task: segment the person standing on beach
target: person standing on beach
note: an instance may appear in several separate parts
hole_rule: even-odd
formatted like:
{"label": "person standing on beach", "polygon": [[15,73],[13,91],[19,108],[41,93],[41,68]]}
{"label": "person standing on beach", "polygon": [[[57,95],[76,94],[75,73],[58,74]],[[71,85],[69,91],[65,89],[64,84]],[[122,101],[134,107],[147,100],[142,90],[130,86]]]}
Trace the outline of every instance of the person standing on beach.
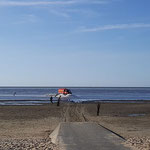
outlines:
{"label": "person standing on beach", "polygon": [[51,95],[50,100],[50,101],[53,105],[53,97]]}

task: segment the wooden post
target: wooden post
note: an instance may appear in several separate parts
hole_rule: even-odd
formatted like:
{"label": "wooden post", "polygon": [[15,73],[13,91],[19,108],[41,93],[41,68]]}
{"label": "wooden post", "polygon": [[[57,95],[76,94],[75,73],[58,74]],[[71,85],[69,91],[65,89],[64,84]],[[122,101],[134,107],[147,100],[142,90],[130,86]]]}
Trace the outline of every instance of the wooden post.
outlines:
{"label": "wooden post", "polygon": [[97,116],[99,116],[100,108],[101,103],[98,102],[97,107]]}
{"label": "wooden post", "polygon": [[57,106],[60,106],[60,102],[61,96],[59,98],[58,97]]}

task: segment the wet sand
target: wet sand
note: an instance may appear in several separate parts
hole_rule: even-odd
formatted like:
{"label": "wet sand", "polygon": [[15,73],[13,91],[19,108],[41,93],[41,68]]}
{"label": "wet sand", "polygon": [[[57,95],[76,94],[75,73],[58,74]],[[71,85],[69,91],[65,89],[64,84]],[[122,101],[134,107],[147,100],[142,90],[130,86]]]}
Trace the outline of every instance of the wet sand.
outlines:
{"label": "wet sand", "polygon": [[[49,147],[49,149],[58,149],[57,146],[53,145],[49,139],[49,135],[55,128],[60,122],[82,122],[89,121],[96,122],[101,125],[109,129],[123,137],[128,141],[127,144],[132,146],[141,148],[145,146],[147,150],[148,150],[147,145],[149,144],[149,150],[150,148],[150,144],[146,141],[150,136],[150,103],[140,104],[125,104],[115,103],[117,104],[109,103],[102,103],[100,107],[100,115],[98,116],[96,115],[97,107],[97,103],[76,104],[74,103],[61,103],[59,108],[54,104],[47,104],[39,106],[0,106],[0,149],[10,149],[11,146],[19,149],[20,145],[24,145],[22,149],[33,149],[31,148],[45,149]],[[142,114],[138,116],[134,114]],[[43,143],[45,146],[41,147]]]}

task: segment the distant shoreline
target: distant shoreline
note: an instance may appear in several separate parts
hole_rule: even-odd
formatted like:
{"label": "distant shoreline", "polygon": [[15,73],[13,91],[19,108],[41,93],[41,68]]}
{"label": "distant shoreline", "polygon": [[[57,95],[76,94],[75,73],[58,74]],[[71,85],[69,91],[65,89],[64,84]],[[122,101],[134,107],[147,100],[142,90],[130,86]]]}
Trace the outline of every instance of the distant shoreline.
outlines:
{"label": "distant shoreline", "polygon": [[[43,106],[45,105],[49,105],[50,103],[50,101],[48,100],[0,100],[0,106],[32,106],[43,105]],[[74,102],[71,103],[89,104],[94,104],[98,103],[107,104],[105,103],[112,104],[146,104],[146,103],[150,104],[150,100],[98,100],[96,101],[88,101]],[[58,101],[56,100],[53,101],[54,103]],[[65,103],[70,103],[69,101],[67,102],[66,100]],[[18,103],[20,102],[27,102],[25,103]],[[62,103],[64,103],[63,99],[61,102]],[[46,103],[41,103],[44,102]],[[29,102],[31,103],[28,103]],[[4,104],[1,104],[2,103]]]}

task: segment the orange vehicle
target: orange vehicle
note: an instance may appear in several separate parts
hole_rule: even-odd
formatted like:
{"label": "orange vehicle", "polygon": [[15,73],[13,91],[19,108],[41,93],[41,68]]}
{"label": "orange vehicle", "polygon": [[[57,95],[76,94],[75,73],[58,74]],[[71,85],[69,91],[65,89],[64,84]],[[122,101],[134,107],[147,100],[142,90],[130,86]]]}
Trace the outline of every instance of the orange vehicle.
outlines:
{"label": "orange vehicle", "polygon": [[69,89],[63,88],[58,90],[58,94],[62,94],[67,95],[68,94],[72,94],[72,93]]}

